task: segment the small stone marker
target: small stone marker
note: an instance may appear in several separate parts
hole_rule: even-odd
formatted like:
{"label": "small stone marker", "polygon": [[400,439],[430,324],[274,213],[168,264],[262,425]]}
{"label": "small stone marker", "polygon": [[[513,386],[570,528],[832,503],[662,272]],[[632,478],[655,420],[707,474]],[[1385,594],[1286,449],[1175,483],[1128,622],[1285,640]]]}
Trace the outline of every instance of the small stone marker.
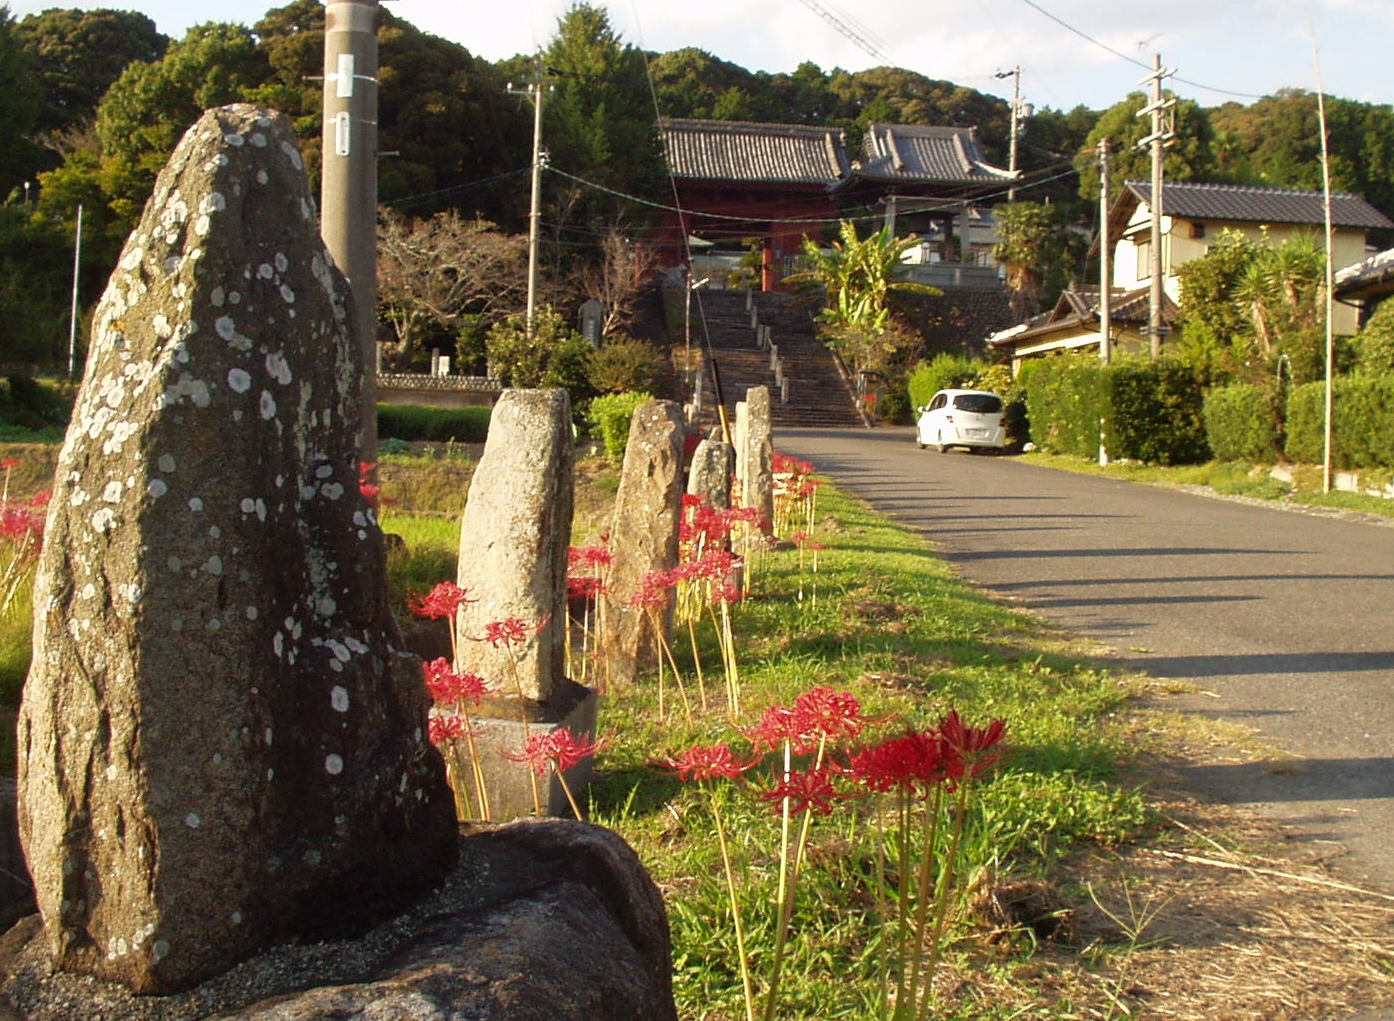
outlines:
{"label": "small stone marker", "polygon": [[[573,459],[569,395],[565,390],[505,390],[492,411],[488,440],[473,477],[461,526],[458,583],[473,599],[459,610],[457,667],[479,675],[506,694],[513,694],[513,665],[525,698],[546,703],[564,674],[567,556],[572,521]],[[489,623],[515,617],[525,623],[530,637],[524,644],[495,647],[482,639]]]}
{"label": "small stone marker", "polygon": [[[620,685],[633,682],[639,671],[655,663],[658,649],[651,631],[648,612],[629,603],[642,588],[644,577],[652,571],[671,570],[677,564],[682,485],[683,426],[680,406],[673,401],[652,400],[640,405],[633,416],[615,506],[610,544],[614,558],[603,608],[606,624],[604,658],[609,682]],[[671,630],[672,599],[658,614],[660,628]]]}
{"label": "small stone marker", "polygon": [[18,725],[21,829],[49,949],[57,967],[123,982],[138,992],[167,993],[222,971],[270,943],[354,932],[403,907],[438,881],[456,857],[457,833],[440,758],[425,738],[427,700],[418,663],[402,652],[387,601],[382,535],[358,486],[360,356],[345,309],[347,287],[325,252],[293,132],[285,118],[243,104],[208,112],[183,138],[164,171],[95,313],[91,354],[62,454],[35,594],[34,656]]}
{"label": "small stone marker", "polygon": [[687,491],[689,495],[697,496],[704,506],[724,510],[730,507],[733,449],[731,445],[719,440],[702,439],[695,449],[689,469]]}

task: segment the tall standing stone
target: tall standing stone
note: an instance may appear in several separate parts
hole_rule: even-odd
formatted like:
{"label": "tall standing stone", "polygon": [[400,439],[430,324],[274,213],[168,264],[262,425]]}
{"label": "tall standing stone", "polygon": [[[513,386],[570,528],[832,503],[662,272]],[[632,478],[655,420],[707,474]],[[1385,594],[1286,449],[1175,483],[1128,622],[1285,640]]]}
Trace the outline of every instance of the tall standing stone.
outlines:
{"label": "tall standing stone", "polygon": [[742,481],[742,505],[759,511],[763,530],[769,532],[773,518],[773,445],[770,392],[767,386],[757,386],[747,390],[747,425],[745,433],[746,474]]}
{"label": "tall standing stone", "polygon": [[[474,475],[462,521],[457,582],[472,598],[458,614],[458,667],[476,674],[512,694],[514,668],[525,698],[546,703],[564,674],[567,568],[573,505],[573,456],[569,397],[565,390],[505,390],[492,411],[488,441]],[[489,624],[509,618],[521,619],[529,632],[527,642],[510,647],[481,641]]]}
{"label": "tall standing stone", "polygon": [[418,664],[401,651],[388,604],[382,536],[358,487],[359,385],[364,370],[346,309],[344,281],[325,254],[294,133],[286,119],[245,105],[209,111],[184,137],[168,163],[96,311],[85,378],[62,452],[35,594],[34,662],[25,690],[18,731],[22,833],[49,949],[58,967],[121,981],[141,992],[169,992],[226,969],[269,943],[352,932],[400,908],[439,879],[454,860],[457,831],[439,757],[425,739],[427,700]]}
{"label": "tall standing stone", "polygon": [[[605,665],[609,682],[621,685],[632,682],[641,670],[655,663],[658,650],[646,610],[632,604],[649,572],[670,570],[677,565],[682,488],[683,425],[680,406],[672,401],[651,400],[640,405],[633,416],[616,500],[611,535],[611,549],[614,556],[602,610],[605,616]],[[671,628],[672,603],[656,612],[660,629]]]}
{"label": "tall standing stone", "polygon": [[733,449],[730,444],[714,439],[703,439],[696,447],[689,467],[687,493],[698,498],[704,506],[722,510],[729,508],[731,503],[731,478],[733,467]]}

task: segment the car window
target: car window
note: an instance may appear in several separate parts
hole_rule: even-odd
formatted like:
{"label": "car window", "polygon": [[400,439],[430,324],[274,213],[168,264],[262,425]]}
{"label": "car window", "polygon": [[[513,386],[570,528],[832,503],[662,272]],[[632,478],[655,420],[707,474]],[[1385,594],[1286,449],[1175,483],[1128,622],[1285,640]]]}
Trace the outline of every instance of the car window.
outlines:
{"label": "car window", "polygon": [[954,407],[958,410],[971,413],[990,414],[1001,412],[1002,404],[1000,398],[992,394],[962,394],[954,397]]}
{"label": "car window", "polygon": [[929,410],[936,410],[945,406],[948,397],[944,394],[940,393],[934,397],[929,406]]}

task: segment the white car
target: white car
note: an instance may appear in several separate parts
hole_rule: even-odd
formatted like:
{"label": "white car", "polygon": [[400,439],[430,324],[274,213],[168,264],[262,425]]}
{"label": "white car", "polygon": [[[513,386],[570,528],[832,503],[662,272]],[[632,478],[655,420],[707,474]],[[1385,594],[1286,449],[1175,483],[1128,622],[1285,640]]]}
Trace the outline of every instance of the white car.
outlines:
{"label": "white car", "polygon": [[975,390],[949,389],[938,391],[927,405],[917,409],[916,440],[921,449],[934,445],[941,453],[954,446],[976,449],[1002,450],[1006,444],[1006,421],[1002,398],[995,393]]}

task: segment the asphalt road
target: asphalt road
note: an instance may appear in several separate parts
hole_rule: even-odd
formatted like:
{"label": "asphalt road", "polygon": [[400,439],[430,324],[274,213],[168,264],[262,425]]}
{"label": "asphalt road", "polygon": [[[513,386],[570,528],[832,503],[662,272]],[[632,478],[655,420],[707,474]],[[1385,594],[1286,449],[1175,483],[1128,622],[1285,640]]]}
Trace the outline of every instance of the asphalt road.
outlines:
{"label": "asphalt road", "polygon": [[927,536],[964,577],[1112,649],[1119,663],[1160,677],[1180,678],[1202,690],[1170,701],[1176,708],[1246,724],[1290,759],[1189,769],[1183,779],[1205,797],[1253,807],[1309,839],[1335,842],[1349,850],[1336,864],[1347,879],[1394,891],[1394,526],[1350,517],[1330,517],[1034,467],[1011,457],[920,451],[909,430],[777,430],[776,448],[812,461],[821,472]]}

